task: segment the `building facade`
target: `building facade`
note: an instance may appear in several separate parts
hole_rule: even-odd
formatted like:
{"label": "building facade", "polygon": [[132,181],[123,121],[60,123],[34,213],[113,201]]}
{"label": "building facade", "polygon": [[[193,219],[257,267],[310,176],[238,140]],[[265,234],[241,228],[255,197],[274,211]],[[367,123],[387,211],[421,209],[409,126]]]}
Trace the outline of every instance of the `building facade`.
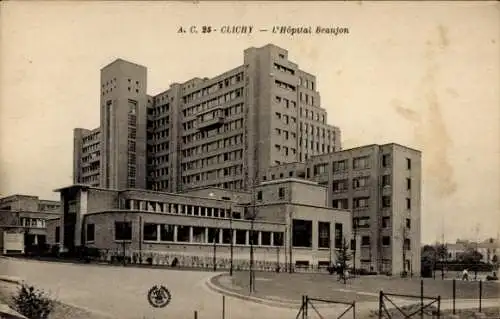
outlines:
{"label": "building facade", "polygon": [[237,190],[245,190],[259,182],[259,171],[284,163],[301,162],[312,156],[340,150],[340,129],[326,123],[327,112],[321,106],[316,77],[300,69],[297,64],[289,60],[287,51],[274,45],[267,45],[260,48],[250,48],[244,51],[243,64],[212,78],[195,78],[183,83],[173,83],[168,90],[154,96],[147,95],[147,68],[119,59],[101,69],[101,80],[100,127],[94,130],[74,129],[74,182],[114,189],[134,188],[178,192],[193,188],[209,186]]}
{"label": "building facade", "polygon": [[23,253],[34,246],[43,246],[46,242],[46,220],[59,216],[60,203],[58,201],[42,200],[36,196],[22,195],[13,195],[4,198],[0,198],[0,248],[3,254],[10,254]]}
{"label": "building facade", "polygon": [[261,179],[270,180],[286,177],[300,177],[317,182],[327,188],[327,206],[352,211],[354,230],[361,240],[361,268],[397,274],[404,271],[420,274],[421,208],[421,152],[396,144],[386,144],[384,145],[369,145],[322,155],[313,156],[303,163],[286,164],[270,168],[267,172],[263,172]]}
{"label": "building facade", "polygon": [[[241,269],[248,267],[250,256],[250,246],[254,246],[254,256],[257,267],[273,269],[280,264],[280,269],[305,267],[325,267],[336,261],[343,241],[350,242],[352,234],[350,212],[345,210],[335,210],[326,206],[326,189],[316,183],[294,179],[284,179],[258,185],[253,199],[251,193],[212,188],[204,188],[179,194],[131,189],[121,191],[91,187],[86,185],[73,185],[60,190],[64,214],[61,219],[49,221],[48,242],[69,249],[76,246],[94,247],[107,252],[109,259],[113,256],[126,256],[132,259],[153,259],[154,263],[170,263],[175,257],[184,265],[213,266],[214,255],[219,268],[229,266],[230,248],[232,244],[234,265]],[[310,194],[307,198],[302,197],[304,193]]]}

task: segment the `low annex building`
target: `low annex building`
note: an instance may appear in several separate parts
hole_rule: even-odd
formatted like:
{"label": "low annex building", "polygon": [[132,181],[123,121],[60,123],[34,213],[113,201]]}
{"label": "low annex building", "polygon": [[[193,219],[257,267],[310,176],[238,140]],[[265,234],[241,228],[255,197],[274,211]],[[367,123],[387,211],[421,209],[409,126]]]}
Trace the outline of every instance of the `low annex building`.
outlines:
{"label": "low annex building", "polygon": [[22,254],[38,247],[43,247],[46,242],[46,221],[51,218],[58,217],[60,204],[59,201],[43,200],[36,196],[18,194],[0,198],[0,246],[1,254]]}
{"label": "low annex building", "polygon": [[81,246],[98,248],[106,252],[108,258],[115,256],[125,256],[135,260],[146,260],[150,257],[156,264],[170,264],[175,257],[180,265],[197,266],[211,266],[215,257],[218,267],[228,267],[231,245],[233,249],[233,263],[236,268],[246,268],[250,258],[250,246],[254,246],[254,259],[257,268],[273,269],[279,264],[282,270],[291,265],[307,267],[326,266],[337,259],[336,250],[342,246],[343,240],[351,242],[351,212],[327,207],[327,189],[317,183],[298,179],[284,179],[262,183],[252,192],[236,191],[214,188],[201,188],[178,194],[135,189],[111,190],[76,184],[56,190],[61,193],[62,219],[48,221],[48,242],[68,249]]}

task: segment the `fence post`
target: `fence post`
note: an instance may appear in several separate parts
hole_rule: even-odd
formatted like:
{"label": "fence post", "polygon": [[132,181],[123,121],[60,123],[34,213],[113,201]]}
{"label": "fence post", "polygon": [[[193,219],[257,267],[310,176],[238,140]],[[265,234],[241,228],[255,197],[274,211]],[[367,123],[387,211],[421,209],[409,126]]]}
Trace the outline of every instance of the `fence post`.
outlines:
{"label": "fence post", "polygon": [[438,295],[437,306],[437,318],[440,318],[441,304],[440,306],[441,301],[441,297],[439,296]]}
{"label": "fence post", "polygon": [[382,319],[382,315],[383,301],[383,291],[381,290],[379,294],[379,319]]}
{"label": "fence post", "polygon": [[305,319],[306,319],[305,310],[306,312],[305,307],[306,309],[305,295],[302,295],[302,318]]}
{"label": "fence post", "polygon": [[455,303],[456,301],[456,279],[453,279],[453,295],[452,299],[453,303],[452,309],[453,311],[453,315],[457,314],[456,313]]}
{"label": "fence post", "polygon": [[481,314],[482,308],[482,280],[480,280],[479,283],[479,311]]}
{"label": "fence post", "polygon": [[356,319],[356,303],[354,300],[352,304],[353,315],[353,319]]}
{"label": "fence post", "polygon": [[222,319],[225,319],[225,295],[223,295],[222,298]]}
{"label": "fence post", "polygon": [[305,317],[303,318],[308,319],[308,307],[309,299],[307,294],[305,297],[305,309],[304,307],[305,311],[304,313]]}
{"label": "fence post", "polygon": [[198,312],[196,311],[194,311],[194,319],[198,319]]}
{"label": "fence post", "polygon": [[420,315],[422,319],[424,316],[424,312],[423,307],[424,309],[424,303],[423,299],[424,295],[424,290],[423,279],[421,279],[420,296]]}

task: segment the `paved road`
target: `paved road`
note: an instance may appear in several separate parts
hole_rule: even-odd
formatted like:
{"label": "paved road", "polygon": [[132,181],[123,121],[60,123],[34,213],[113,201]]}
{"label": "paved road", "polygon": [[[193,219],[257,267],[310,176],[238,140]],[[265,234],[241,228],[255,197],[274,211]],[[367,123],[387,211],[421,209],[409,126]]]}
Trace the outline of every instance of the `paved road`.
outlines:
{"label": "paved road", "polygon": [[[65,302],[117,318],[143,319],[164,318],[194,318],[194,311],[198,310],[198,319],[213,318],[222,318],[222,295],[210,291],[205,285],[205,280],[215,274],[211,272],[202,272],[153,269],[144,269],[128,267],[116,267],[92,265],[79,265],[8,259],[0,258],[0,275],[15,276],[46,290],[59,300]],[[288,309],[276,308],[232,298],[226,298],[226,319],[275,318],[294,318],[298,311]],[[153,308],[147,303],[146,294],[149,288],[155,284],[166,284],[172,293],[172,301],[167,307],[160,309]]]}

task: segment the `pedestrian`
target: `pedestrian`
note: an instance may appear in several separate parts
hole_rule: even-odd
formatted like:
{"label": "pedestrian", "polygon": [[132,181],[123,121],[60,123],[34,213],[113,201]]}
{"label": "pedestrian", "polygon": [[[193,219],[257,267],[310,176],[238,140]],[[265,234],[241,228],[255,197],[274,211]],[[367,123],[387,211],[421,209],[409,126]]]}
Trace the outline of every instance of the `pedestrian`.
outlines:
{"label": "pedestrian", "polygon": [[468,270],[466,269],[464,269],[462,275],[462,280],[466,280],[467,282],[469,279]]}

